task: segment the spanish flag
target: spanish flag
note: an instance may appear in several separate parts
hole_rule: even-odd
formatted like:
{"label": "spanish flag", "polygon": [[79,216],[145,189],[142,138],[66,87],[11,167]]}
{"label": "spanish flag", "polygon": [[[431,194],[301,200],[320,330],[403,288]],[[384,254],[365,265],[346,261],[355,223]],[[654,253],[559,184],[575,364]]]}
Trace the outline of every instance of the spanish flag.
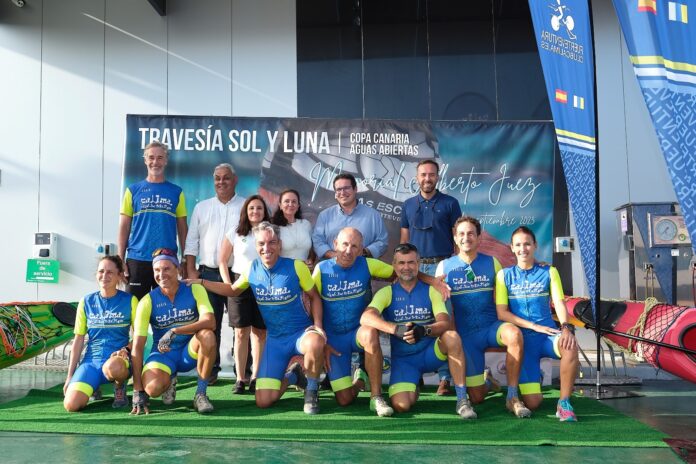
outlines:
{"label": "spanish flag", "polygon": [[568,100],[568,97],[567,92],[556,88],[555,93],[555,101],[560,103],[567,104]]}
{"label": "spanish flag", "polygon": [[653,14],[657,14],[657,9],[656,0],[638,0],[638,11],[641,12],[652,12]]}

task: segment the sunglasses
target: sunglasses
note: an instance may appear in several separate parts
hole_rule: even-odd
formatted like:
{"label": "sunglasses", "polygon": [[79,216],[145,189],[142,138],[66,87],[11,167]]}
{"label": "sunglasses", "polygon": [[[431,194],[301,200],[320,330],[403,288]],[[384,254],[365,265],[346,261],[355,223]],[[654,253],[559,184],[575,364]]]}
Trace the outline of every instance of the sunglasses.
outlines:
{"label": "sunglasses", "polygon": [[410,243],[404,243],[395,247],[394,252],[395,253],[403,253],[418,252],[417,247]]}
{"label": "sunglasses", "polygon": [[152,253],[152,257],[154,258],[161,255],[169,256],[177,258],[177,253],[170,249],[166,248],[158,248]]}

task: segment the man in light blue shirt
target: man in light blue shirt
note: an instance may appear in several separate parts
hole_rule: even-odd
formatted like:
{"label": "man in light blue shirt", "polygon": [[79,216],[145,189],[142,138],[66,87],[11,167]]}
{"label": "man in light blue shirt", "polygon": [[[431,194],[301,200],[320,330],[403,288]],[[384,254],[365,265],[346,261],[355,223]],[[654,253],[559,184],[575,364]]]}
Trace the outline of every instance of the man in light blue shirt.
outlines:
{"label": "man in light blue shirt", "polygon": [[319,214],[312,236],[314,249],[319,259],[329,259],[335,257],[336,253],[333,249],[333,242],[343,228],[352,227],[359,230],[363,236],[363,256],[378,258],[386,251],[388,243],[388,234],[383,220],[380,214],[371,207],[357,203],[357,182],[353,175],[346,173],[341,173],[334,179],[333,184],[336,199],[338,204],[326,209]]}

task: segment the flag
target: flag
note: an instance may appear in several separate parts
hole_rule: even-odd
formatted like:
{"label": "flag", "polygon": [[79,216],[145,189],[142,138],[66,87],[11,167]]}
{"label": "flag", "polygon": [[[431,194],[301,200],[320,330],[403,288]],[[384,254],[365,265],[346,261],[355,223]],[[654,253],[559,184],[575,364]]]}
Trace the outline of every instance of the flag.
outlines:
{"label": "flag", "polygon": [[688,12],[687,5],[674,2],[668,2],[668,20],[673,21],[684,23],[688,23]]}
{"label": "flag", "polygon": [[573,95],[573,107],[576,108],[583,110],[585,109],[585,100],[584,98],[577,95]]}
{"label": "flag", "polygon": [[[577,232],[583,268],[593,307],[596,295],[597,247],[595,207],[596,203],[595,176],[596,148],[594,83],[594,65],[588,5],[587,0],[529,0],[529,4],[545,81],[552,112],[563,168],[568,188],[569,199]],[[651,0],[638,0],[639,8],[645,7],[655,9],[655,2]]]}
{"label": "flag", "polygon": [[567,92],[564,91],[559,89],[556,89],[555,94],[555,101],[566,104],[568,99],[567,96]]}
{"label": "flag", "polygon": [[[696,25],[689,24],[687,3],[666,2],[667,14],[649,15],[640,14],[628,5],[628,0],[613,0],[634,70],[654,126],[665,161],[693,248],[696,241],[696,150]],[[659,283],[667,301],[674,304],[672,264],[670,254],[649,254],[648,261],[653,267]]]}
{"label": "flag", "polygon": [[657,9],[656,0],[638,0],[638,11],[641,12],[652,12],[653,14],[657,14]]}

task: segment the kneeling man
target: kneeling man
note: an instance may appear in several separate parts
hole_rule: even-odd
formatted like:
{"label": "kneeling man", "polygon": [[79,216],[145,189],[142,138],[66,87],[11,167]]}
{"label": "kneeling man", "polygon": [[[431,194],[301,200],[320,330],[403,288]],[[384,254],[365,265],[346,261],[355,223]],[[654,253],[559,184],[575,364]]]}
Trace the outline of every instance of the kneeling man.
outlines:
{"label": "kneeling man", "polygon": [[407,243],[396,246],[393,261],[393,266],[398,278],[397,282],[378,291],[361,318],[361,324],[375,328],[391,335],[392,372],[390,381],[389,394],[394,409],[399,412],[408,411],[418,399],[417,385],[422,374],[436,371],[447,361],[454,381],[457,398],[456,412],[463,419],[473,419],[477,416],[467,397],[465,382],[465,360],[460,337],[451,327],[450,319],[441,296],[434,288],[418,280],[418,253],[415,246]]}
{"label": "kneeling man", "polygon": [[[132,414],[149,413],[148,398],[162,396],[163,403],[167,405],[174,403],[176,392],[176,372],[186,372],[196,367],[198,372],[198,384],[193,404],[195,410],[201,413],[208,413],[214,410],[207,396],[207,387],[217,352],[215,333],[215,317],[205,289],[199,285],[186,286],[178,280],[179,263],[175,253],[169,249],[159,249],[154,252],[153,264],[154,278],[159,287],[151,291],[138,303],[135,318],[133,352],[132,356],[134,397]],[[149,324],[153,329],[153,347],[143,366],[143,355]]]}
{"label": "kneeling man", "polygon": [[[317,414],[319,410],[318,395],[319,377],[324,361],[323,355],[326,337],[322,327],[322,303],[307,266],[303,261],[280,257],[281,244],[279,227],[264,221],[253,228],[257,251],[260,258],[255,259],[250,266],[232,285],[204,280],[195,280],[190,282],[200,282],[206,289],[222,295],[237,296],[245,289],[251,287],[267,328],[267,337],[260,363],[255,393],[257,406],[261,408],[271,407],[283,394],[289,385],[294,384],[305,388],[304,409],[305,414]],[[286,372],[286,367],[293,356],[303,354],[307,375],[306,379],[298,363]],[[309,316],[305,308],[303,294],[308,296],[310,304]]]}

